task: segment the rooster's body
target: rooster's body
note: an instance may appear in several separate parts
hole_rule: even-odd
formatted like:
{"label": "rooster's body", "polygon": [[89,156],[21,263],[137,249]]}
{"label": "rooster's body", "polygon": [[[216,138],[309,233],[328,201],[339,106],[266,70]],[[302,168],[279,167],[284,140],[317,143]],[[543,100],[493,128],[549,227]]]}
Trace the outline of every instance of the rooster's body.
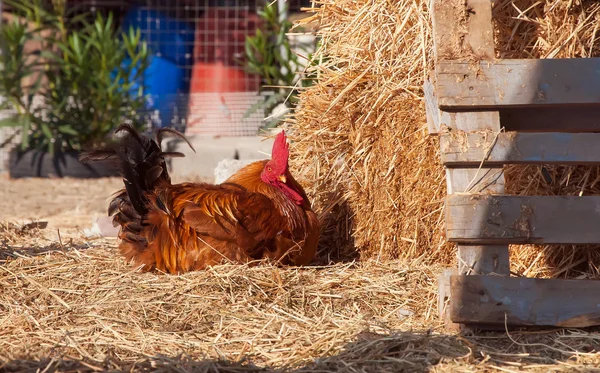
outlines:
{"label": "rooster's body", "polygon": [[139,135],[131,126],[120,126],[127,133],[115,149],[88,152],[82,157],[82,161],[107,160],[117,161],[124,178],[125,188],[119,192],[110,203],[109,214],[114,216],[113,223],[122,226],[119,235],[122,255],[149,270],[155,269],[170,273],[179,273],[206,268],[208,266],[226,262],[244,263],[267,258],[282,264],[308,265],[315,255],[320,229],[319,222],[302,188],[289,173],[287,166],[288,149],[284,133],[279,134],[274,143],[272,159],[253,163],[241,169],[222,184],[191,183],[171,184],[164,160],[166,156],[182,156],[178,153],[164,153],[160,147],[161,134],[169,133],[181,136],[170,129],[158,133],[157,142]]}

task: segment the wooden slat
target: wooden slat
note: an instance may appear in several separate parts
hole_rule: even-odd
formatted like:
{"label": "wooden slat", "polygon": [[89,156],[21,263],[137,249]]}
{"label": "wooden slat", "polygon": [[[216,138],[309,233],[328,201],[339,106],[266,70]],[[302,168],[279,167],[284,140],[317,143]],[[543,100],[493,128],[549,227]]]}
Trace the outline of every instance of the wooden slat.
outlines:
{"label": "wooden slat", "polygon": [[468,192],[471,193],[480,193],[484,192],[498,194],[503,194],[505,187],[505,180],[503,170],[499,168],[465,169],[456,169],[448,168],[446,171],[447,194],[462,193]]}
{"label": "wooden slat", "polygon": [[497,135],[490,133],[474,132],[476,133],[452,133],[443,135],[440,140],[442,162],[448,167],[478,167],[482,164],[487,167],[500,166],[504,164],[600,164],[600,133],[502,133]]}
{"label": "wooden slat", "polygon": [[[466,169],[446,169],[447,191],[448,194],[469,192],[476,193],[486,191],[497,194],[503,193],[505,184],[504,175],[502,168],[483,168],[478,170]],[[452,130],[461,132],[465,132],[481,130],[493,133],[500,131],[500,118],[498,112],[491,111],[487,112],[475,112],[455,113],[441,112],[440,119],[440,123]]]}
{"label": "wooden slat", "polygon": [[[488,0],[454,0],[454,5],[459,14],[457,18],[446,20],[449,22],[457,25],[459,30],[457,34],[462,42],[463,41],[461,55],[466,51],[469,58],[476,57],[482,59],[493,59],[495,56],[494,31],[492,20],[492,2]],[[466,34],[464,33],[463,22],[466,22]],[[456,53],[456,48],[455,50],[450,53]],[[449,3],[451,0],[444,0]]]}
{"label": "wooden slat", "polygon": [[[493,29],[491,19],[491,2],[487,0],[432,0],[432,19],[434,35],[434,53],[436,61],[451,54],[483,58],[493,58],[494,54]],[[484,130],[496,133],[500,131],[500,117],[498,111],[463,113],[440,112],[435,92],[427,81],[424,88],[426,94],[428,117],[428,122],[433,129],[438,132],[444,127],[458,131],[471,131]],[[458,260],[460,270],[471,273],[495,273],[508,275],[508,246],[466,246],[458,245]],[[484,168],[480,170],[466,169],[446,169],[448,194],[467,191],[504,193],[504,176],[502,168]],[[450,271],[446,271],[440,278],[439,289],[439,312],[449,330],[456,330],[465,327],[450,322],[444,305],[448,299]]]}
{"label": "wooden slat", "polygon": [[446,303],[450,296],[450,277],[457,274],[457,268],[445,268],[442,272],[438,277],[438,314],[442,319],[445,315]]}
{"label": "wooden slat", "polygon": [[494,62],[484,61],[474,65],[468,62],[452,61],[439,61],[436,67],[437,98],[439,106],[442,110],[491,109],[514,106],[536,106],[579,104],[600,104],[600,58],[575,58],[573,59],[517,59],[499,60]]}
{"label": "wooden slat", "polygon": [[475,244],[505,244],[509,243],[520,244],[532,243],[545,244],[600,244],[600,196],[539,196],[525,197],[521,196],[475,195],[476,194],[448,195],[446,203],[446,219],[447,239],[453,242]]}
{"label": "wooden slat", "polygon": [[500,132],[500,116],[498,111],[463,112],[452,113],[440,111],[440,126],[449,128],[451,130],[457,129],[464,132],[468,132],[480,130],[488,130],[494,133]]}
{"label": "wooden slat", "polygon": [[[487,58],[492,58],[494,54],[494,48],[493,27],[491,21],[491,2],[487,0],[432,0],[431,2],[434,43],[434,53],[436,61],[442,56],[457,52],[457,44],[460,53],[472,55],[476,51],[478,55]],[[501,168],[478,170],[446,170],[448,194],[469,191],[478,192],[486,190],[496,193],[502,193],[504,189],[504,176]],[[498,132],[500,128],[500,117],[498,112],[492,111],[487,112],[455,113],[441,112],[437,109],[437,113],[432,111],[431,122],[439,118],[438,129],[442,126],[462,131],[488,130]],[[428,106],[437,105],[434,92],[430,92]],[[477,30],[477,32],[465,32],[465,30]],[[458,19],[462,20],[459,25]]]}
{"label": "wooden slat", "polygon": [[459,276],[451,276],[451,298],[450,317],[453,322],[460,323],[497,324],[504,325],[506,319],[508,325],[517,326],[550,326],[580,328],[600,325],[600,281],[590,280],[542,279],[523,278],[500,276]]}
{"label": "wooden slat", "polygon": [[433,28],[434,56],[436,61],[453,56],[468,59],[475,56],[481,59],[490,59],[494,57],[494,43],[491,4],[490,0],[431,0],[430,4]]}
{"label": "wooden slat", "polygon": [[508,131],[554,132],[600,132],[600,106],[578,105],[568,106],[548,106],[540,110],[540,108],[522,107],[512,107],[499,110],[501,123],[504,128]]}
{"label": "wooden slat", "polygon": [[437,100],[435,96],[433,83],[429,79],[425,81],[423,88],[425,98],[426,110],[426,116],[428,127],[428,134],[433,135],[439,134],[440,130],[440,111],[438,108]]}
{"label": "wooden slat", "polygon": [[[447,194],[470,192],[478,193],[486,190],[493,193],[503,193],[504,189],[504,176],[502,168],[484,168],[479,170],[467,169],[446,169],[447,183]],[[475,131],[480,130],[493,132],[494,131],[499,131],[499,116],[498,112],[477,112],[455,113],[446,113],[442,112],[441,119],[443,124],[454,130],[461,132]]]}
{"label": "wooden slat", "polygon": [[460,324],[453,323],[450,319],[449,307],[450,293],[451,289],[450,282],[450,277],[457,274],[457,268],[445,268],[439,276],[438,279],[438,315],[445,324],[445,331],[454,333],[459,332],[463,329]]}
{"label": "wooden slat", "polygon": [[486,246],[472,245],[459,245],[458,252],[459,261],[458,266],[458,274],[465,275],[492,274],[509,276],[510,272],[509,254],[506,245],[490,245]]}

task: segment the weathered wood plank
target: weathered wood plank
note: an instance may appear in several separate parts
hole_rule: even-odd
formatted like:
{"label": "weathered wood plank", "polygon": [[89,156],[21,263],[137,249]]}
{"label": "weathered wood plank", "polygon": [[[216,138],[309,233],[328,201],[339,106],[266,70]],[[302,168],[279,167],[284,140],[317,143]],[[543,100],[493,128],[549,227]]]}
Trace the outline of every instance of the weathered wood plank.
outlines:
{"label": "weathered wood plank", "polygon": [[477,64],[457,61],[439,61],[436,67],[437,98],[440,110],[493,109],[514,106],[532,106],[593,104],[600,105],[600,58],[574,58],[572,59],[512,59],[493,61],[484,61]]}
{"label": "weathered wood plank", "polygon": [[547,244],[600,244],[600,196],[534,196],[530,197],[475,194],[449,195],[446,201],[446,232],[448,241],[466,244],[524,244],[528,243]]}
{"label": "weathered wood plank", "polygon": [[600,106],[578,105],[568,106],[548,106],[543,109],[528,107],[513,107],[500,110],[500,120],[503,127],[508,131],[556,132],[600,132]]}
{"label": "weathered wood plank", "polygon": [[493,59],[495,56],[494,31],[492,20],[492,1],[486,0],[457,0],[456,5],[461,7],[459,17],[448,21],[457,24],[461,27],[461,22],[466,22],[467,35],[463,35],[463,48],[469,52],[469,58],[476,57],[482,59]]}
{"label": "weathered wood plank", "polygon": [[445,325],[445,330],[448,332],[460,332],[462,328],[460,324],[453,323],[450,319],[449,305],[450,295],[450,281],[450,277],[457,274],[457,268],[445,268],[439,276],[438,279],[438,315]]}
{"label": "weathered wood plank", "polygon": [[[491,5],[490,0],[432,0],[432,17],[434,41],[434,56],[436,61],[452,56],[469,59],[474,57],[488,59],[494,58],[494,44]],[[504,175],[501,168],[486,168],[481,170],[457,169],[446,169],[447,193],[470,191],[500,193],[504,193]],[[487,130],[496,133],[500,131],[500,117],[498,112],[462,113],[448,113],[439,110],[433,88],[428,103],[435,103],[435,107],[428,110],[432,115],[430,120],[439,119],[439,123],[435,126],[438,132],[444,127],[454,130],[465,131]],[[485,273],[493,267],[494,258],[504,251],[505,255],[499,256],[508,258],[508,246],[489,248],[483,246],[473,247],[464,247],[458,245],[458,266],[464,268],[465,264]],[[448,319],[448,311],[442,307],[448,301],[448,287],[450,271],[440,278],[439,309],[441,315],[446,322],[446,327],[453,330],[465,327],[451,323]],[[477,265],[483,263],[482,267]]]}
{"label": "weathered wood plank", "polygon": [[494,57],[494,45],[491,0],[430,0],[430,6],[433,29],[434,49],[434,60],[453,58],[463,58],[467,59],[475,57],[490,59]]}
{"label": "weathered wood plank", "polygon": [[440,114],[440,127],[447,127],[451,130],[457,129],[458,131],[468,132],[480,130],[488,130],[494,133],[500,133],[500,116],[498,111],[463,112],[452,113],[441,111]]}
{"label": "weathered wood plank", "polygon": [[[504,192],[504,176],[502,168],[483,168],[478,170],[466,169],[446,169],[447,194],[470,192],[477,193],[485,191],[500,194]],[[498,112],[479,112],[453,113],[441,112],[440,120],[442,125],[456,131],[465,132],[481,130],[494,131],[500,131],[499,115]]]}
{"label": "weathered wood plank", "polygon": [[[502,168],[483,168],[478,170],[468,169],[446,169],[447,191],[448,194],[469,192],[476,193],[486,191],[493,193],[500,194],[504,192],[504,176]],[[442,125],[459,132],[468,132],[482,130],[494,133],[500,130],[499,112],[477,112],[451,113],[441,112],[440,120]]]}
{"label": "weathered wood plank", "polygon": [[425,102],[426,116],[428,127],[428,131],[429,135],[435,135],[439,134],[441,126],[440,125],[440,111],[438,108],[437,99],[435,96],[433,83],[428,79],[424,83],[423,87]]}
{"label": "weathered wood plank", "polygon": [[454,133],[444,134],[440,140],[442,163],[448,167],[478,167],[482,164],[487,167],[500,166],[504,164],[600,164],[600,133],[519,133],[515,132],[495,134],[487,132],[476,132],[468,133],[455,131]]}
{"label": "weathered wood plank", "polygon": [[462,169],[446,168],[446,174],[447,194],[462,193],[481,193],[504,194],[505,184],[504,172],[501,168]]}
{"label": "weathered wood plank", "polygon": [[[477,193],[487,191],[493,193],[504,193],[504,176],[502,168],[483,168],[478,170],[466,169],[446,169],[447,189],[448,194],[468,192],[472,192]],[[500,131],[500,117],[498,112],[494,111],[488,111],[484,112],[462,112],[456,113],[440,112],[440,123],[441,125],[460,132],[468,132],[481,130],[495,133]]]}
{"label": "weathered wood plank", "polygon": [[457,274],[457,268],[445,268],[439,276],[438,279],[438,314],[440,318],[445,318],[446,304],[450,296],[450,277]]}
{"label": "weathered wood plank", "polygon": [[459,245],[458,250],[459,263],[458,270],[458,274],[465,275],[493,274],[510,276],[510,269],[509,254],[506,245],[490,245],[486,246],[472,245]]}
{"label": "weathered wood plank", "polygon": [[540,279],[499,276],[459,276],[451,276],[451,297],[450,318],[455,323],[505,324],[505,317],[508,325],[517,326],[548,326],[580,328],[600,325],[600,281],[588,280]]}

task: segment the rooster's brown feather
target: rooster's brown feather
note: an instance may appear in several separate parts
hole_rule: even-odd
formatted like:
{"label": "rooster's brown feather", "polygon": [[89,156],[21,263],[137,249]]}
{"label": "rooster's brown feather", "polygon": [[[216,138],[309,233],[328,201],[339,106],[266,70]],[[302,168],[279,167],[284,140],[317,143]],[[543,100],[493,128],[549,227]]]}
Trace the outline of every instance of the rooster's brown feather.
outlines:
{"label": "rooster's brown feather", "polygon": [[290,174],[288,183],[304,198],[302,204],[297,204],[278,189],[261,180],[261,173],[267,161],[259,161],[244,167],[223,184],[217,185],[198,183],[171,184],[163,158],[176,154],[163,152],[160,146],[160,140],[165,134],[183,136],[172,130],[163,130],[157,134],[158,143],[139,134],[131,126],[124,126],[119,129],[127,133],[115,148],[88,152],[82,156],[82,160],[116,160],[124,178],[125,188],[117,193],[109,205],[108,213],[113,217],[113,223],[120,226],[120,250],[125,257],[148,270],[155,269],[170,273],[179,273],[201,269],[224,262],[244,263],[259,259],[270,259],[283,264],[307,265],[315,255],[320,227],[316,214],[311,210],[306,194]]}

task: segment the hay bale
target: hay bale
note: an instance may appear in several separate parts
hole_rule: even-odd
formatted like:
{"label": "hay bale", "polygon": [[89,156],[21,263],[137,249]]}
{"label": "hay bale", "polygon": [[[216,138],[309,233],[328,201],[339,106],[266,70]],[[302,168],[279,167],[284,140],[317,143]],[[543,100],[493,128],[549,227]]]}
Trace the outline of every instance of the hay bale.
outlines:
{"label": "hay bale", "polygon": [[597,34],[600,20],[600,2],[589,0],[574,0],[570,1],[558,0],[537,1],[533,0],[501,0],[494,3],[493,16],[496,32],[495,36],[497,56],[501,58],[556,58],[597,57],[600,53],[600,41]]}
{"label": "hay bale", "polygon": [[292,132],[295,168],[304,174],[315,204],[325,223],[323,248],[337,247],[336,256],[350,254],[355,246],[361,254],[381,258],[426,256],[438,260],[450,261],[452,255],[443,238],[442,204],[445,193],[444,171],[440,163],[436,138],[428,138],[421,87],[431,63],[427,57],[431,49],[430,28],[425,1],[365,2],[339,1],[322,1],[313,18],[320,19],[319,31],[324,43],[316,53],[325,61],[318,66],[319,83],[302,93],[302,106],[297,113]]}
{"label": "hay bale", "polygon": [[[443,199],[446,193],[444,170],[439,161],[438,142],[427,134],[421,85],[432,67],[432,39],[427,0],[375,1],[323,0],[315,2],[314,14],[305,22],[318,22],[322,45],[315,54],[320,64],[313,69],[318,76],[318,83],[302,93],[300,107],[290,124],[293,143],[294,172],[300,174],[324,223],[322,253],[344,256],[356,251],[363,257],[396,258],[421,256],[432,261],[454,263],[454,246],[444,243],[443,224]],[[597,57],[600,45],[597,34],[600,3],[593,1],[568,1],[503,0],[495,2],[494,13],[497,56],[503,58]],[[545,167],[555,176],[547,186],[538,166],[512,166],[506,168],[507,190],[515,194],[554,194],[595,193],[597,169],[588,167]],[[598,250],[575,253],[572,248],[560,247],[557,255],[546,256],[547,248],[523,246],[513,250],[513,270],[533,276],[571,276],[583,256],[600,256]],[[587,274],[597,272],[590,263]]]}

